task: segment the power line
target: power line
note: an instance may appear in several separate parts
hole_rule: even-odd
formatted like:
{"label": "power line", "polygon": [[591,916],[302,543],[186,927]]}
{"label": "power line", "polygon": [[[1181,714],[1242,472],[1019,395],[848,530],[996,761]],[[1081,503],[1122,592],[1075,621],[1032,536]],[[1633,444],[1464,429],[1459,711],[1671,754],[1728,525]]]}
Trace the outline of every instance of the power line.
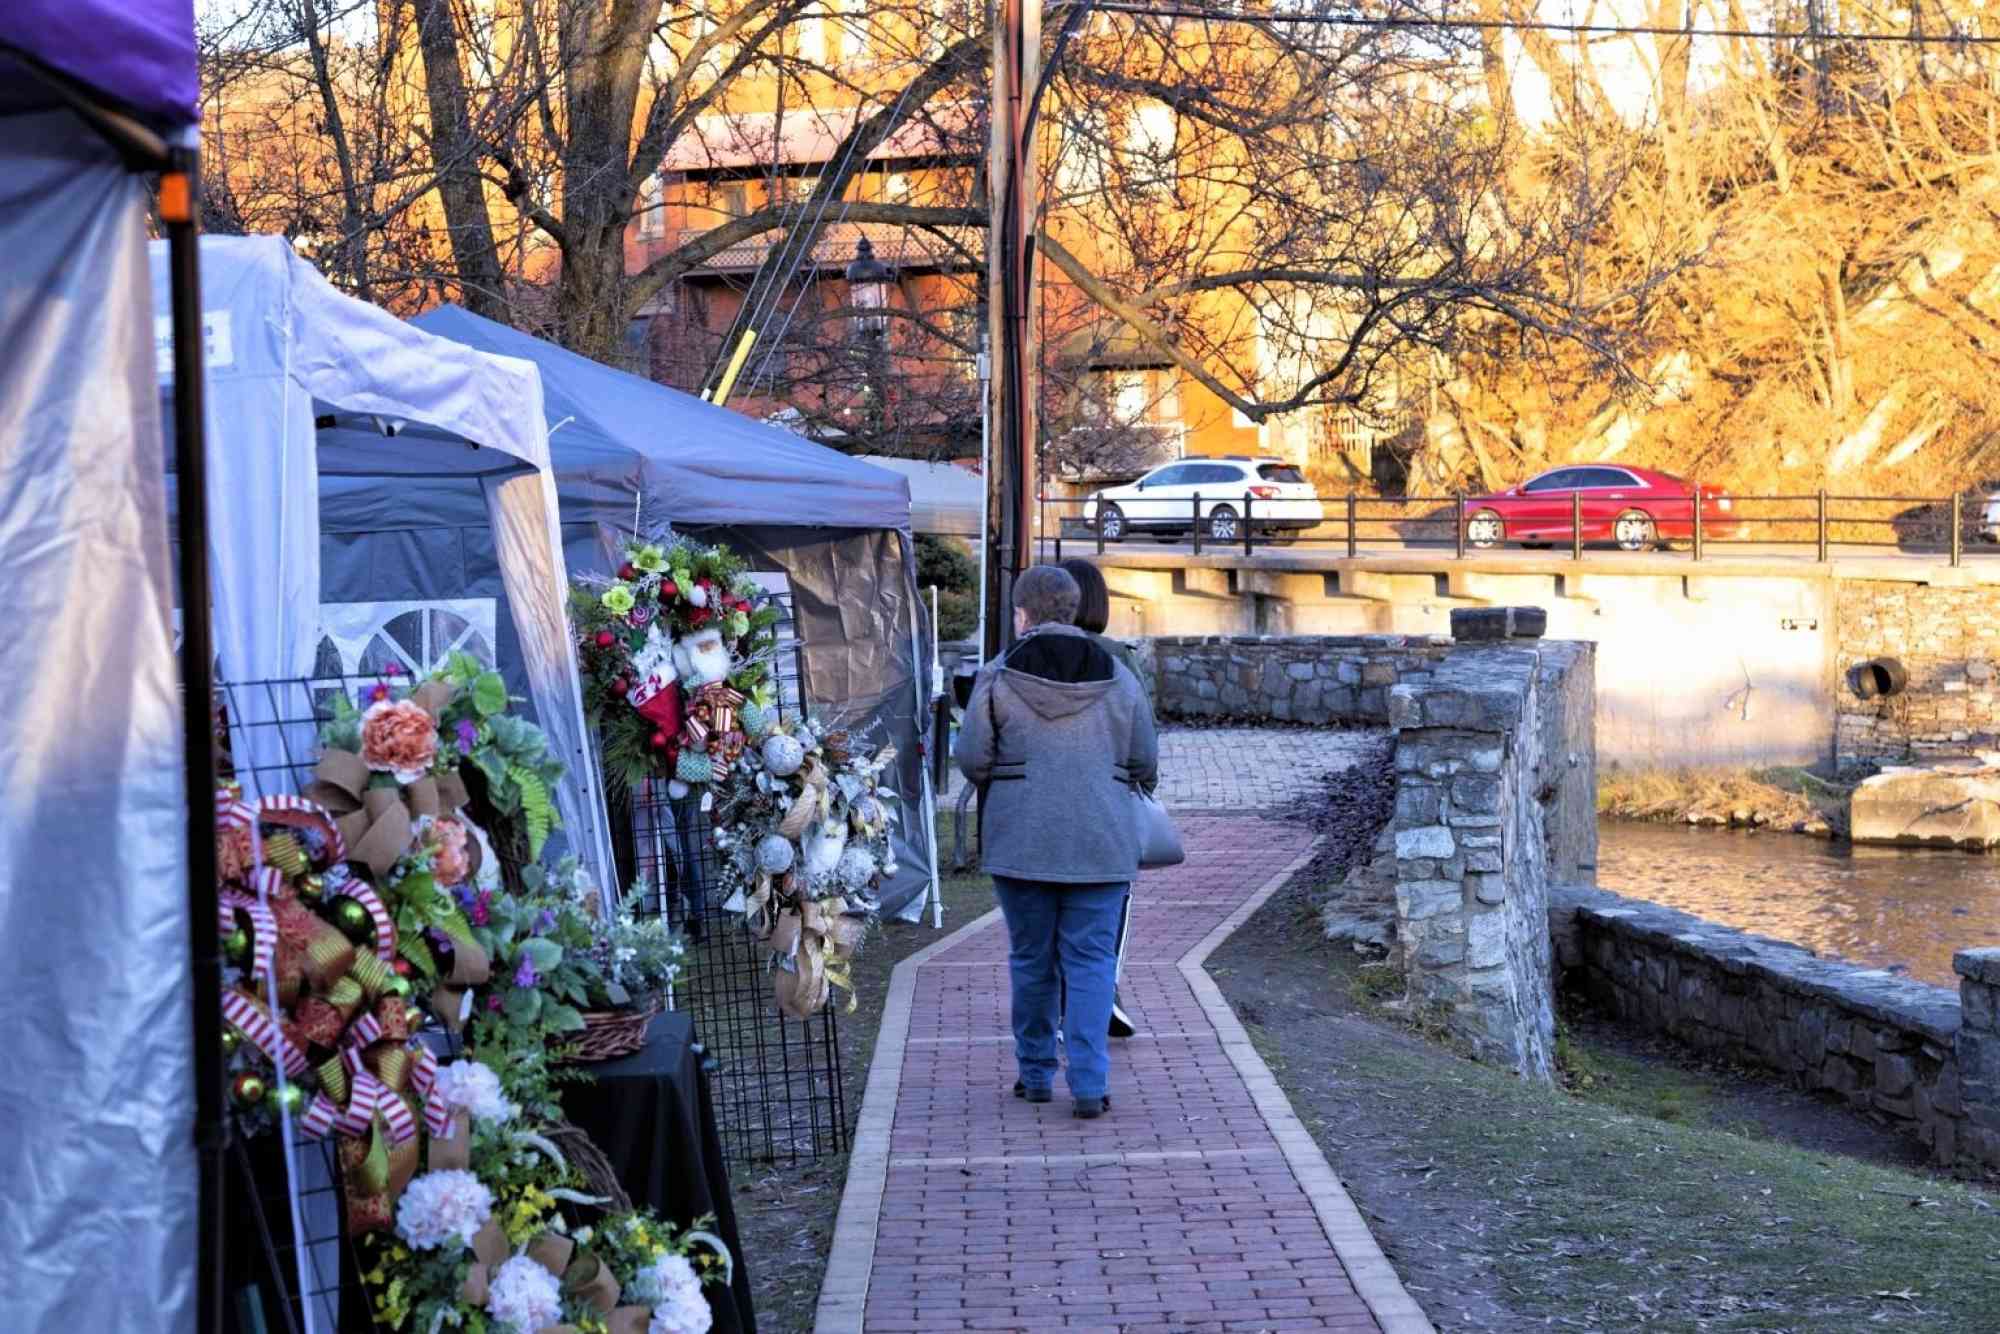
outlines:
{"label": "power line", "polygon": [[1329,13],[1312,14],[1238,13],[1189,6],[1151,5],[1110,0],[1100,0],[1092,6],[1099,11],[1169,19],[1192,19],[1274,26],[1317,25],[1349,28],[1425,32],[1464,30],[1489,30],[1556,33],[1577,36],[1600,35],[1645,35],[1684,38],[1706,37],[1740,39],[1938,45],[2000,45],[2000,36],[1957,34],[1781,31],[1777,30],[1697,28],[1642,25],[1577,24],[1530,20],[1451,18],[1425,19],[1391,18]]}

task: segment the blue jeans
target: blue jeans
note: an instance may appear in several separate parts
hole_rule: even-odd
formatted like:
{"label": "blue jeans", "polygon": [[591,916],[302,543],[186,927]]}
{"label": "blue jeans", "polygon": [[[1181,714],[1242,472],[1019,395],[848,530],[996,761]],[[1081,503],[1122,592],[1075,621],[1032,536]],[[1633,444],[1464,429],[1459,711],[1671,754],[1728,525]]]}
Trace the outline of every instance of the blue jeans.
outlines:
{"label": "blue jeans", "polygon": [[1012,1023],[1021,1082],[1029,1088],[1052,1089],[1057,1066],[1055,1031],[1061,1021],[1068,1058],[1067,1082],[1072,1097],[1102,1097],[1107,1091],[1109,1068],[1108,1028],[1114,991],[1119,928],[1130,885],[1125,882],[1091,885],[1064,885],[995,876],[995,890],[1009,932]]}

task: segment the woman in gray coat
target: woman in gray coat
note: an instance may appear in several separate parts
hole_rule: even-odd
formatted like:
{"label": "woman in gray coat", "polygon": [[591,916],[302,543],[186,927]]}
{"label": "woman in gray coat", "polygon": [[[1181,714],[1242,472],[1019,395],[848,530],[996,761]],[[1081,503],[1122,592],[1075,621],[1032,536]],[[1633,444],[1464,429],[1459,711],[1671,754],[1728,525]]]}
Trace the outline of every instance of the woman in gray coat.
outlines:
{"label": "woman in gray coat", "polygon": [[[1093,563],[1081,559],[1069,559],[1058,566],[1078,583],[1080,597],[1073,623],[1130,670],[1146,691],[1151,708],[1151,680],[1141,670],[1136,653],[1128,643],[1107,637],[1110,610],[1108,587],[1102,574]],[[1114,999],[1109,1021],[1109,1036],[1122,1039],[1131,1037],[1136,1030],[1114,987]],[[1131,904],[1129,896],[1121,919],[1117,957],[1114,967],[1114,978],[1122,981],[1122,962],[1129,934]]]}
{"label": "woman in gray coat", "polygon": [[1068,1085],[1077,1117],[1100,1117],[1109,1107],[1109,1031],[1120,925],[1139,854],[1131,787],[1152,785],[1157,775],[1157,739],[1150,705],[1135,675],[1072,623],[1080,594],[1075,579],[1055,566],[1036,566],[1022,573],[1014,588],[1017,643],[982,670],[966,708],[956,751],[957,763],[982,796],[982,868],[991,874],[1009,932],[1012,1023],[1022,1092],[1031,1103],[1051,1101],[1057,1064],[1056,1025],[1064,1023]]}

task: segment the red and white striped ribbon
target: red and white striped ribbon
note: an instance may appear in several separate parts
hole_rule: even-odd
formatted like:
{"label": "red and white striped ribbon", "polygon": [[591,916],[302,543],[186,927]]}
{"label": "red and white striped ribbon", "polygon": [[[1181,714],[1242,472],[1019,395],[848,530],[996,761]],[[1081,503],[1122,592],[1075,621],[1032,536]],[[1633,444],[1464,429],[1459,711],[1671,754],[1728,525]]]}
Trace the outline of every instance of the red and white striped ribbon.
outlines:
{"label": "red and white striped ribbon", "polygon": [[240,910],[249,920],[252,947],[251,976],[262,978],[271,968],[278,935],[278,930],[274,915],[265,903],[235,890],[222,890],[218,900],[218,927],[226,933],[236,928],[235,913]]}
{"label": "red and white striped ribbon", "polygon": [[304,1114],[299,1118],[298,1125],[301,1131],[315,1138],[322,1138],[331,1133],[340,1119],[341,1109],[324,1093],[316,1093]]}
{"label": "red and white striped ribbon", "polygon": [[384,963],[393,963],[396,952],[396,934],[393,920],[386,907],[373,888],[360,881],[350,879],[340,888],[340,893],[362,904],[369,914],[375,929],[375,949],[378,956]]}
{"label": "red and white striped ribbon", "polygon": [[342,1132],[357,1137],[368,1133],[379,1114],[392,1142],[405,1142],[416,1134],[416,1122],[404,1100],[385,1085],[372,1073],[365,1070],[355,1075],[347,1107],[336,1124]]}
{"label": "red and white striped ribbon", "polygon": [[435,1056],[429,1049],[419,1046],[411,1069],[410,1081],[412,1090],[423,1100],[423,1119],[427,1131],[435,1138],[449,1138],[453,1129],[451,1111],[437,1083],[438,1064]]}
{"label": "red and white striped ribbon", "polygon": [[299,1078],[309,1069],[305,1056],[285,1037],[280,1028],[262,1009],[241,993],[230,991],[224,993],[222,1006],[225,1019],[237,1028],[275,1064],[280,1065],[289,1078]]}
{"label": "red and white striped ribbon", "polygon": [[330,813],[318,804],[297,796],[287,794],[269,796],[262,799],[257,808],[258,812],[265,813],[305,815],[312,818],[328,841],[324,859],[329,866],[345,860],[346,852],[343,839]]}

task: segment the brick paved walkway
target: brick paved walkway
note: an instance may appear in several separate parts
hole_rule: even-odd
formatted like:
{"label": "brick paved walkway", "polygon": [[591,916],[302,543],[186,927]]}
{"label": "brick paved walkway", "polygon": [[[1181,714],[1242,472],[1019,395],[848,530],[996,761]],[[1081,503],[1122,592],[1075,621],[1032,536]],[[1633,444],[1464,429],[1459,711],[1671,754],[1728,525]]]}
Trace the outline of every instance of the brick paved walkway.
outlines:
{"label": "brick paved walkway", "polygon": [[1113,1046],[1113,1114],[1097,1122],[1074,1121],[1060,1080],[1054,1103],[1034,1107],[1009,1095],[1015,1072],[1009,1031],[1004,928],[995,912],[898,965],[888,997],[816,1327],[823,1334],[977,1330],[1234,1331],[1325,1330],[1408,1332],[1431,1330],[1199,963],[1301,861],[1312,841],[1303,829],[1251,816],[1183,816],[1187,864],[1140,878],[1122,993],[1139,1035]]}

